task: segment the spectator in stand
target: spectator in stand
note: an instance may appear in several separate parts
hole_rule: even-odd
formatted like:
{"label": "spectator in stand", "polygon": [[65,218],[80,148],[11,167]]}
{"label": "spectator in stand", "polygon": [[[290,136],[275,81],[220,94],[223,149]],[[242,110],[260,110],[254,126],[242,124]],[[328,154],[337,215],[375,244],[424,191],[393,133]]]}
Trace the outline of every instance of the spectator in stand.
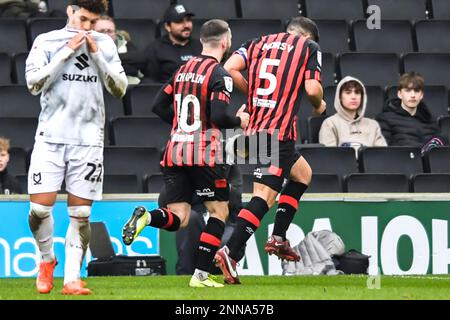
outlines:
{"label": "spectator in stand", "polygon": [[420,74],[413,72],[402,74],[399,82],[397,96],[399,97],[388,100],[383,112],[379,114],[376,118],[380,125],[384,136],[389,146],[415,146],[422,147],[423,152],[433,146],[446,145],[449,137],[443,136],[436,121],[432,116],[427,106],[423,101],[424,95],[424,79]]}
{"label": "spectator in stand", "polygon": [[126,31],[122,30],[116,30],[116,27],[114,19],[106,15],[102,15],[95,25],[95,31],[109,35],[114,41],[117,47],[120,58],[128,79],[128,83],[132,85],[136,85],[140,83],[143,76],[141,69],[145,63],[145,59],[143,55],[132,42],[130,34]]}
{"label": "spectator in stand", "polygon": [[186,9],[182,4],[173,4],[166,11],[163,19],[164,27],[167,32],[162,38],[157,39],[148,46],[145,51],[146,62],[143,71],[145,77],[143,81],[157,83],[164,83],[168,81],[172,75],[179,67],[187,62],[191,58],[200,54],[202,49],[199,39],[192,39],[191,36],[193,28],[192,17],[194,14]]}
{"label": "spectator in stand", "polygon": [[334,106],[337,113],[323,121],[319,134],[319,143],[328,146],[336,146],[353,147],[356,151],[362,146],[386,146],[387,144],[381,132],[380,126],[375,120],[364,117],[367,105],[367,96],[365,88],[361,81],[353,77],[347,76],[340,81],[336,90]]}
{"label": "spectator in stand", "polygon": [[10,159],[9,151],[10,147],[10,143],[9,139],[4,138],[0,136],[0,194],[21,194],[22,190],[19,183],[17,179],[9,174],[7,168],[8,163]]}

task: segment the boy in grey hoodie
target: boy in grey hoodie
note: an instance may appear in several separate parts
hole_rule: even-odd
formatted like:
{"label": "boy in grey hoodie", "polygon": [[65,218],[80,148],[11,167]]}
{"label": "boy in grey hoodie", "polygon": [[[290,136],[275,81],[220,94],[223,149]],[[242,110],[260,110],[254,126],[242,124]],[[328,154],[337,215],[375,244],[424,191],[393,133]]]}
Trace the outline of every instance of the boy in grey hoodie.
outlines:
{"label": "boy in grey hoodie", "polygon": [[319,134],[319,143],[328,146],[352,146],[357,150],[362,146],[386,146],[387,144],[383,136],[378,122],[372,119],[364,117],[367,104],[367,96],[365,88],[361,81],[353,77],[347,76],[340,81],[337,87],[336,92],[334,106],[337,112],[336,114],[327,118],[322,125]]}

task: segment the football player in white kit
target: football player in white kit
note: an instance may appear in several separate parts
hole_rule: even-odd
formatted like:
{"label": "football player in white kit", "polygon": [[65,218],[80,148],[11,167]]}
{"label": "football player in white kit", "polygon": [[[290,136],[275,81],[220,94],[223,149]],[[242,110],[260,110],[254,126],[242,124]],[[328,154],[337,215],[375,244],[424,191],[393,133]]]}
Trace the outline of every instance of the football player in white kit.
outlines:
{"label": "football player in white kit", "polygon": [[65,28],[39,35],[35,40],[26,62],[26,78],[29,91],[34,95],[40,94],[41,110],[30,165],[28,179],[28,191],[30,199],[29,225],[40,251],[41,257],[36,285],[39,293],[49,293],[53,287],[53,272],[57,262],[53,249],[53,223],[52,210],[62,183],[64,179],[68,196],[68,210],[70,222],[66,236],[64,279],[63,294],[84,295],[92,293],[80,278],[80,268],[90,240],[90,229],[89,220],[93,200],[101,200],[102,192],[103,164],[103,149],[105,114],[102,83],[111,94],[120,99],[126,93],[127,79],[117,52],[115,45],[110,36],[92,31],[96,21],[107,9],[107,0],[73,0],[67,8],[68,22]]}

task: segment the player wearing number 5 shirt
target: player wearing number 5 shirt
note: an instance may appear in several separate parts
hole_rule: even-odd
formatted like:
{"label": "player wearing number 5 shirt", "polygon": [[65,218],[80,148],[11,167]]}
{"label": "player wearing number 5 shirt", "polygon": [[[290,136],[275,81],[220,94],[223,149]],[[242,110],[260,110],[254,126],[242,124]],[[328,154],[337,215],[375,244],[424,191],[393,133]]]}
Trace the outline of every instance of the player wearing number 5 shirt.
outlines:
{"label": "player wearing number 5 shirt", "polygon": [[[229,185],[225,175],[225,168],[221,158],[220,128],[247,127],[249,115],[240,109],[235,117],[228,115],[227,110],[233,85],[232,79],[219,63],[231,45],[231,32],[227,23],[222,20],[209,20],[201,27],[200,37],[203,48],[202,54],[191,59],[176,71],[173,77],[160,91],[153,104],[153,111],[172,126],[171,134],[161,163],[166,187],[167,208],[159,208],[149,212],[143,207],[137,207],[123,229],[123,240],[129,246],[146,225],[171,231],[175,231],[186,226],[189,220],[192,196],[195,191],[211,214],[199,241],[196,268],[189,284],[192,287],[223,287],[211,278],[209,273],[215,253],[220,245],[228,212]],[[173,102],[174,108],[169,107]]]}
{"label": "player wearing number 5 shirt", "polygon": [[37,244],[41,257],[36,285],[39,293],[49,293],[53,287],[53,274],[57,261],[53,248],[53,223],[52,210],[59,190],[64,179],[68,196],[68,209],[70,221],[66,237],[66,241],[63,294],[85,295],[91,292],[80,278],[80,268],[89,243],[90,235],[89,219],[93,200],[101,200],[103,169],[103,149],[105,114],[103,95],[103,85],[114,96],[120,99],[126,92],[127,80],[114,43],[109,36],[91,30],[98,19],[107,9],[107,0],[73,0],[67,7],[68,23],[65,28],[39,35],[35,40],[26,62],[26,80],[29,91],[34,95],[40,94],[41,110],[30,165],[28,179],[28,190],[30,201],[29,225]]}
{"label": "player wearing number 5 shirt", "polygon": [[[298,261],[299,257],[291,247],[286,237],[286,232],[297,210],[299,200],[310,182],[312,173],[309,163],[295,150],[296,132],[296,117],[299,107],[298,103],[304,90],[314,108],[315,114],[321,114],[326,109],[321,82],[321,52],[318,44],[319,34],[316,24],[308,18],[296,17],[289,22],[286,32],[268,35],[247,42],[231,56],[224,66],[230,73],[236,86],[248,96],[249,125],[245,132],[247,136],[257,135],[258,149],[267,150],[270,161],[267,165],[257,167],[254,173],[254,187],[252,200],[239,213],[237,224],[227,245],[218,251],[215,258],[224,275],[225,281],[231,284],[240,283],[236,269],[238,252],[259,226],[265,214],[274,203],[286,178],[287,182],[280,196],[272,235],[264,248],[267,253],[276,255],[282,259]],[[243,70],[248,70],[248,81],[241,75]],[[263,135],[268,139],[258,139]],[[266,141],[264,148],[261,141]]]}

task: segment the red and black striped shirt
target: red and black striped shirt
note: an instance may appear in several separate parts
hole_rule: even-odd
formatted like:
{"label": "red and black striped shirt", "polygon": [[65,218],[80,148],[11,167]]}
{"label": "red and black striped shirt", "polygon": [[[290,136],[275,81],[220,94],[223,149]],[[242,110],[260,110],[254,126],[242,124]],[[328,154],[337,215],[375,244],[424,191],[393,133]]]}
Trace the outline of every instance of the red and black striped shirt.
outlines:
{"label": "red and black striped shirt", "polygon": [[233,84],[231,76],[218,62],[215,58],[207,56],[201,56],[193,58],[177,70],[173,77],[163,88],[164,92],[172,98],[174,113],[171,134],[161,164],[163,166],[213,166],[217,163],[223,163],[219,127],[211,119],[211,102],[215,100],[222,102],[219,107],[225,107],[229,104]]}
{"label": "red and black striped shirt", "polygon": [[260,37],[249,41],[235,52],[244,58],[248,72],[248,111],[250,115],[250,123],[246,130],[247,135],[267,130],[271,134],[278,134],[279,141],[293,140],[297,139],[296,124],[296,117],[299,107],[299,103],[304,86],[304,81],[308,79],[321,80],[321,53],[318,44],[301,36],[297,36],[286,33],[279,33]]}

